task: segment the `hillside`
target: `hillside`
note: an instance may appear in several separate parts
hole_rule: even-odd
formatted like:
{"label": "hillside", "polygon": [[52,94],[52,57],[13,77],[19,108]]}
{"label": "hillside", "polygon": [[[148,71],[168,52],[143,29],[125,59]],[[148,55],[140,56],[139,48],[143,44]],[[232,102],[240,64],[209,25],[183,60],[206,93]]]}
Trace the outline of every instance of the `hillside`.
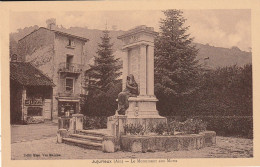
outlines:
{"label": "hillside", "polygon": [[[212,68],[227,66],[237,64],[238,66],[242,66],[249,63],[252,63],[252,56],[251,52],[247,52],[243,51],[236,47],[228,48],[217,47],[198,43],[194,43],[199,50],[198,54],[198,58],[202,64],[203,63]],[[100,42],[100,37],[102,34],[102,30],[90,29],[82,27],[72,27],[68,29],[62,27],[58,27],[57,30],[69,33],[87,38],[90,40],[86,45],[84,51],[85,49],[85,55],[87,56],[87,60],[90,60],[95,54],[96,56],[97,46],[98,42]],[[27,27],[23,29],[19,29],[17,33],[10,33],[10,47],[11,53],[16,53],[17,43],[19,39],[20,39],[34,30],[40,28],[37,26],[30,26],[32,27]],[[120,35],[125,31],[110,31],[111,41],[114,43],[113,50],[116,51],[122,47],[122,42],[116,38]],[[204,58],[208,58],[208,59],[204,61]]]}

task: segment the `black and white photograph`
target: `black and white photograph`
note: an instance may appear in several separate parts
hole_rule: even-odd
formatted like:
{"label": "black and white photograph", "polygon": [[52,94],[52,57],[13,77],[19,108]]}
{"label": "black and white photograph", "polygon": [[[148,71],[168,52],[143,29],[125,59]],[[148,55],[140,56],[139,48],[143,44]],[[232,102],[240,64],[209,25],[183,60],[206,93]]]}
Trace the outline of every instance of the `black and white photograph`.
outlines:
{"label": "black and white photograph", "polygon": [[166,9],[134,10],[79,10],[54,11],[18,10],[9,12],[9,55],[4,55],[9,59],[8,89],[9,111],[4,110],[9,115],[10,135],[10,161],[28,160],[89,160],[93,164],[153,164],[161,165],[168,163],[177,164],[179,159],[235,159],[242,158],[248,160],[255,158],[255,140],[253,112],[252,9],[247,8],[231,9],[182,9],[170,7]]}

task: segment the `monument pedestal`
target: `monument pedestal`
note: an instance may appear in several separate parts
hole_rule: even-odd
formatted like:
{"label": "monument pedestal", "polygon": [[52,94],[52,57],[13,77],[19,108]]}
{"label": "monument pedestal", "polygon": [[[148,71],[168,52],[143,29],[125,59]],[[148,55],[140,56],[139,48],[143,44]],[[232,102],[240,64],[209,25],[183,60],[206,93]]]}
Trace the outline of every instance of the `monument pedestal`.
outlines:
{"label": "monument pedestal", "polygon": [[128,102],[129,100],[129,107],[126,111],[126,115],[116,115],[108,117],[107,126],[113,136],[120,136],[120,134],[124,132],[124,126],[127,124],[141,124],[146,130],[150,125],[154,126],[157,124],[161,123],[165,123],[167,122],[167,118],[160,116],[156,108],[156,103],[158,100],[154,97],[156,96],[138,96],[136,97],[129,97]]}
{"label": "monument pedestal", "polygon": [[160,116],[156,108],[156,103],[158,100],[153,96],[139,96],[135,97],[131,97],[128,99],[129,103],[129,107],[126,111],[126,117],[127,115],[126,123],[128,124],[133,123],[131,124],[135,124],[139,123],[145,126],[146,127],[150,125],[148,124],[156,124],[164,122],[166,123],[167,119],[164,117]]}

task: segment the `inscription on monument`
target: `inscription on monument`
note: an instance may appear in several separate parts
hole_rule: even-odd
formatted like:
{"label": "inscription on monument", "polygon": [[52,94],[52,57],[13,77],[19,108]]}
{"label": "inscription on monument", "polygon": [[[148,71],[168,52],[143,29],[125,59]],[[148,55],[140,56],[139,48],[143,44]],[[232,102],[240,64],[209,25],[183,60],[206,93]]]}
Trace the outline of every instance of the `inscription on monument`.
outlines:
{"label": "inscription on monument", "polygon": [[125,45],[133,43],[139,40],[140,37],[136,35],[133,35],[125,39],[124,40]]}

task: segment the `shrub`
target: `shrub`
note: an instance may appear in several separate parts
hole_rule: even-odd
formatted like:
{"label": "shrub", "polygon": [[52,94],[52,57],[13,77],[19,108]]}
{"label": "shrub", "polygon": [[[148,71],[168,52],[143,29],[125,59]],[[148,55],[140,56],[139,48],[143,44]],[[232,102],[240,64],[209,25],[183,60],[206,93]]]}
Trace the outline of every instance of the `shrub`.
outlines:
{"label": "shrub", "polygon": [[185,133],[188,134],[198,134],[198,133],[206,130],[206,126],[207,126],[205,122],[204,122],[200,119],[189,119],[187,120],[182,124],[182,128],[180,128],[180,131]]}
{"label": "shrub", "polygon": [[145,131],[145,128],[140,124],[127,124],[124,126],[124,130],[125,134],[138,135],[144,135]]}
{"label": "shrub", "polygon": [[177,124],[172,122],[173,123],[160,123],[155,126],[154,131],[156,133],[159,135],[174,135],[174,132]]}
{"label": "shrub", "polygon": [[215,132],[219,135],[226,136],[235,136],[240,137],[253,138],[253,118],[249,116],[250,117],[244,116],[232,116],[222,117],[218,116],[220,117],[204,117],[203,119],[208,122],[208,130],[210,130],[217,131]]}
{"label": "shrub", "polygon": [[104,117],[100,116],[84,116],[83,125],[83,129],[102,129],[107,128],[107,117],[103,116]]}
{"label": "shrub", "polygon": [[155,133],[157,133],[159,135],[163,135],[163,133],[164,133],[166,128],[166,124],[164,123],[160,123],[156,125],[155,128]]}
{"label": "shrub", "polygon": [[[216,132],[218,134],[216,135],[225,136],[233,136],[249,138],[253,138],[253,117],[251,116],[195,116],[197,117],[193,117],[193,119],[200,119],[205,122],[207,123],[207,130],[211,130]],[[177,120],[181,120],[180,116],[175,116],[177,117],[167,117],[168,122],[173,122]],[[181,125],[175,130],[179,131],[183,131],[181,129],[183,125]],[[182,124],[185,122],[181,123]]]}

